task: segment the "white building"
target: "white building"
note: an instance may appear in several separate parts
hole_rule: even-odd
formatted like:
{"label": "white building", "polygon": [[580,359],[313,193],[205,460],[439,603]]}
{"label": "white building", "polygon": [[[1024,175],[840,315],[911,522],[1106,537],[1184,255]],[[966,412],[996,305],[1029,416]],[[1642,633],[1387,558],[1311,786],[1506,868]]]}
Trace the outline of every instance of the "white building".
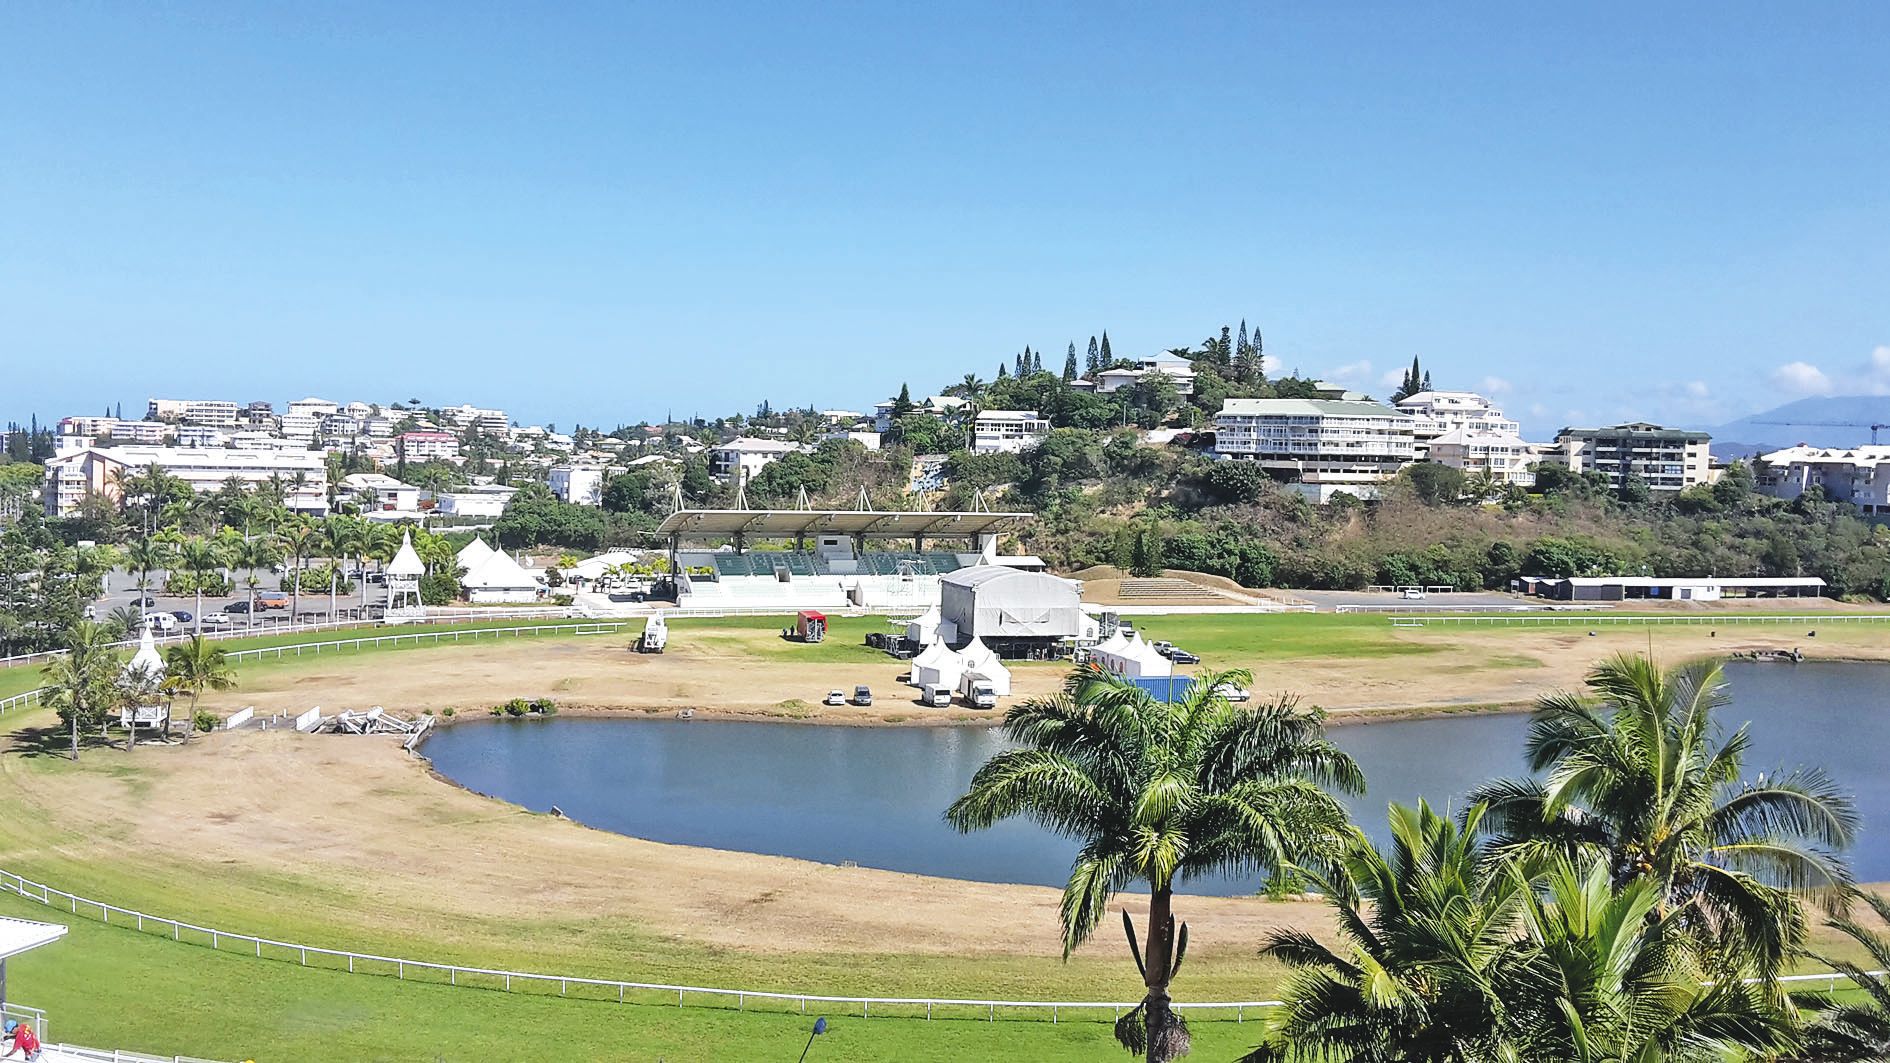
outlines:
{"label": "white building", "polygon": [[130,443],[149,445],[161,445],[173,439],[177,430],[174,424],[154,420],[136,421],[105,417],[76,416],[62,419],[58,426],[59,438],[55,449],[63,453],[94,445],[105,439],[117,444]]}
{"label": "white building", "polygon": [[804,449],[801,445],[790,441],[741,437],[710,449],[711,471],[716,475],[737,483],[745,483],[768,464],[786,455]]}
{"label": "white building", "polygon": [[408,461],[450,460],[459,456],[459,443],[452,434],[438,431],[410,431],[399,435],[396,446]]}
{"label": "white building", "polygon": [[243,408],[234,402],[221,400],[183,400],[149,399],[147,406],[147,418],[151,420],[161,420],[228,428],[235,428]]}
{"label": "white building", "polygon": [[495,518],[500,516],[517,489],[512,487],[495,485],[462,486],[449,491],[434,492],[437,513],[444,516],[478,518]]}
{"label": "white building", "polygon": [[549,471],[548,483],[553,494],[564,502],[582,505],[595,506],[601,505],[603,490],[609,474],[607,466],[595,464],[573,464],[552,467]]}
{"label": "white building", "polygon": [[391,476],[379,473],[357,473],[344,476],[341,485],[364,512],[395,513],[413,515],[419,512],[419,488],[402,482]]}
{"label": "white building", "polygon": [[510,554],[494,549],[482,559],[468,568],[459,581],[466,601],[478,604],[533,602],[541,596],[543,588],[537,575],[518,563]]}
{"label": "white building", "polygon": [[1535,478],[1531,465],[1535,458],[1535,448],[1514,433],[1485,431],[1459,426],[1431,439],[1428,445],[1428,460],[1462,471],[1471,477],[1486,473],[1500,483],[1526,487],[1533,485]]}
{"label": "white building", "polygon": [[337,412],[340,408],[338,403],[318,398],[310,397],[289,402],[285,408],[285,415],[298,415],[311,417],[317,420]]}
{"label": "white building", "polygon": [[285,413],[279,420],[280,430],[284,437],[304,441],[311,440],[316,434],[323,418],[328,415],[302,412]]}
{"label": "white building", "polygon": [[197,424],[178,425],[174,433],[173,442],[177,447],[222,447],[228,445],[231,433],[223,429]]}
{"label": "white building", "polygon": [[876,431],[856,430],[833,430],[823,434],[820,438],[823,441],[851,441],[859,443],[867,449],[875,451],[881,449],[882,441],[882,434]]}
{"label": "white building", "polygon": [[1166,376],[1174,383],[1177,393],[1184,396],[1193,394],[1195,373],[1191,362],[1186,359],[1154,357],[1139,359],[1132,368],[1121,368],[1105,370],[1097,374],[1098,391],[1107,394],[1135,385],[1151,374]]}
{"label": "white building", "polygon": [[[948,416],[967,404],[967,400],[955,396],[933,395],[912,401],[913,412],[939,417]],[[897,405],[897,398],[875,404],[874,429],[883,435],[891,430],[894,410]]]}
{"label": "white building", "polygon": [[971,450],[975,453],[1019,452],[1041,441],[1050,431],[1049,422],[1038,415],[1037,411],[985,410],[978,414],[974,422]]}
{"label": "white building", "polygon": [[1675,492],[1713,479],[1710,451],[1710,436],[1707,432],[1670,429],[1651,423],[1635,422],[1605,428],[1589,429],[1562,428],[1549,458],[1575,472],[1597,471],[1607,475],[1610,489],[1618,490],[1626,476],[1637,476],[1650,490]]}
{"label": "white building", "polygon": [[125,478],[145,474],[154,464],[198,493],[215,492],[231,477],[253,488],[277,480],[284,488],[286,505],[290,510],[320,514],[326,512],[326,467],[323,454],[302,450],[252,450],[142,446],[118,446],[106,448],[86,448],[48,460],[43,498],[47,516],[64,516],[76,512],[87,493],[119,500],[122,496],[120,485]]}
{"label": "white building", "polygon": [[1424,391],[1396,401],[1396,407],[1413,416],[1415,455],[1419,461],[1430,457],[1429,448],[1431,441],[1456,429],[1466,429],[1474,434],[1506,436],[1520,436],[1519,423],[1508,418],[1487,398],[1476,393],[1448,391]]}
{"label": "white building", "polygon": [[1341,491],[1362,498],[1375,497],[1378,486],[1414,459],[1413,418],[1401,410],[1368,401],[1312,399],[1228,399],[1216,419],[1216,454],[1224,459],[1254,461],[1313,501],[1325,502]]}
{"label": "white building", "polygon": [[1793,499],[1815,486],[1821,488],[1828,500],[1855,504],[1867,513],[1890,513],[1890,445],[1874,445],[1843,448],[1822,448],[1800,445],[1762,455],[1755,465],[1755,487],[1762,493],[1781,499]]}
{"label": "white building", "polygon": [[504,410],[480,408],[469,405],[441,409],[444,418],[461,427],[471,427],[484,434],[505,435],[509,427],[509,420]]}

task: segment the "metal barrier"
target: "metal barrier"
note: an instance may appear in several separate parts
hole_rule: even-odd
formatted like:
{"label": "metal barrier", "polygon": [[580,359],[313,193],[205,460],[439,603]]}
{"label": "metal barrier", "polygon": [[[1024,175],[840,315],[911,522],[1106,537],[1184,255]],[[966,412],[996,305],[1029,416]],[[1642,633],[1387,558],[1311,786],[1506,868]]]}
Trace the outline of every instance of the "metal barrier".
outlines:
{"label": "metal barrier", "polygon": [[0,1002],[0,1015],[6,1019],[23,1022],[30,1026],[43,1043],[50,1037],[44,1012],[39,1009],[10,1002]]}
{"label": "metal barrier", "polygon": [[72,1060],[82,1063],[219,1063],[215,1061],[188,1056],[159,1056],[120,1050],[107,1050],[67,1044],[53,1044],[42,1039],[46,1059],[59,1061]]}
{"label": "metal barrier", "polygon": [[[922,1009],[929,1021],[938,1009],[969,1012],[994,1023],[1002,1011],[1046,1014],[1054,1024],[1068,1012],[1094,1012],[1096,1022],[1106,1010],[1115,1019],[1140,1002],[1029,1001],[953,998],[844,996],[681,985],[522,972],[407,959],[281,941],[212,928],[148,914],[80,896],[0,870],[0,891],[59,910],[147,933],[168,933],[175,940],[225,951],[232,944],[242,946],[255,957],[327,969],[406,980],[419,976],[435,984],[443,977],[449,985],[507,991],[535,986],[546,992],[556,984],[559,996],[572,996],[572,989],[591,992],[580,999],[609,999],[596,994],[613,992],[618,1003],[636,1002],[629,993],[675,997],[676,1006],[725,1006],[732,1002],[741,1011],[754,1001],[796,1006],[804,1013],[810,1004],[858,1006],[862,1017],[871,1017],[873,1007],[912,1010]],[[1175,1002],[1176,1009],[1202,1013],[1202,1018],[1243,1022],[1245,1010],[1279,1007],[1279,1001]]]}

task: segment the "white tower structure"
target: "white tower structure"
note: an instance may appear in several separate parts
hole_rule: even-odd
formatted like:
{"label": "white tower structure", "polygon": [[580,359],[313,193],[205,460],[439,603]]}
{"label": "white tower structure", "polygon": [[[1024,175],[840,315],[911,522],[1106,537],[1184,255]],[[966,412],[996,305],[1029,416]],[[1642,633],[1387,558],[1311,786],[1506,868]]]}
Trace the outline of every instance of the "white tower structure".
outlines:
{"label": "white tower structure", "polygon": [[168,701],[157,692],[157,686],[165,677],[166,667],[162,657],[156,648],[152,628],[147,624],[141,631],[139,648],[122,671],[121,682],[125,687],[145,692],[147,696],[140,697],[137,704],[128,704],[120,708],[120,725],[127,728],[160,729],[166,724],[169,714]]}
{"label": "white tower structure", "polygon": [[402,544],[386,570],[386,582],[387,596],[385,614],[387,619],[425,615],[420,593],[420,582],[425,573],[425,566],[412,545],[410,532],[403,532]]}

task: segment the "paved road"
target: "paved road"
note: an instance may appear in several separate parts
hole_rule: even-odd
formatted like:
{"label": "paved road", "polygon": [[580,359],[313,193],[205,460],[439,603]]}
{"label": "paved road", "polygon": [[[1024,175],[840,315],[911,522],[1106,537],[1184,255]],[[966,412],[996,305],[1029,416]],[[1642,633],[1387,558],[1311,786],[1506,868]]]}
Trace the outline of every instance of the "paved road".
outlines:
{"label": "paved road", "polygon": [[[94,603],[97,614],[102,618],[114,609],[131,604],[139,595],[137,573],[115,570],[106,577],[104,594]],[[198,601],[195,595],[167,595],[153,591],[150,595],[157,603],[146,611],[170,613],[180,611],[198,613]],[[312,593],[305,591],[302,597],[300,616],[304,621],[319,621],[328,619],[330,603],[327,593]],[[205,595],[201,602],[204,615],[221,614],[224,607],[236,602],[248,602],[248,590],[240,584],[245,575],[238,574],[239,593],[227,596]],[[250,625],[248,616],[232,615],[228,627],[239,628],[289,622],[289,609],[259,612],[256,625]],[[358,583],[354,593],[338,595],[335,604],[338,610],[349,616],[360,604],[360,591]],[[280,577],[273,573],[262,573],[257,592],[276,591]],[[148,577],[148,585],[154,588],[163,586],[163,573],[153,572]],[[377,602],[379,587],[369,584],[368,588],[369,600]],[[187,631],[193,625],[183,625]]]}
{"label": "paved road", "polygon": [[1361,606],[1440,609],[1542,608],[1541,599],[1528,599],[1502,592],[1457,592],[1430,594],[1420,600],[1406,600],[1391,592],[1355,591],[1294,590],[1286,592],[1311,602],[1322,612],[1331,611],[1340,606]]}

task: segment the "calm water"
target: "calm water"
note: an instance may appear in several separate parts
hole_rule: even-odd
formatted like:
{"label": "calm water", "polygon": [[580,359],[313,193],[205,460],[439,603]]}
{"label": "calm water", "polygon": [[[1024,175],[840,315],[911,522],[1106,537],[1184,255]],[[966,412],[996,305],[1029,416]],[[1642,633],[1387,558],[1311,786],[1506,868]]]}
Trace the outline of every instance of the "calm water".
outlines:
{"label": "calm water", "polygon": [[[557,804],[568,816],[592,826],[653,840],[987,881],[1063,885],[1075,846],[1021,823],[963,837],[942,824],[941,813],[1002,741],[996,729],[981,727],[867,727],[774,723],[574,718],[445,728],[424,749],[440,771],[468,787],[542,812]],[[1890,879],[1890,809],[1890,665],[1733,663],[1727,669],[1734,701],[1721,717],[1731,726],[1750,719],[1754,741],[1747,774],[1814,763],[1856,794],[1866,828],[1851,858],[1862,881]],[[1351,802],[1355,819],[1381,833],[1385,803],[1423,798],[1445,806],[1481,780],[1519,773],[1527,717],[1509,714],[1335,727],[1333,736],[1365,769],[1371,792]],[[1203,893],[1249,892],[1255,881],[1197,880],[1186,888]]]}

